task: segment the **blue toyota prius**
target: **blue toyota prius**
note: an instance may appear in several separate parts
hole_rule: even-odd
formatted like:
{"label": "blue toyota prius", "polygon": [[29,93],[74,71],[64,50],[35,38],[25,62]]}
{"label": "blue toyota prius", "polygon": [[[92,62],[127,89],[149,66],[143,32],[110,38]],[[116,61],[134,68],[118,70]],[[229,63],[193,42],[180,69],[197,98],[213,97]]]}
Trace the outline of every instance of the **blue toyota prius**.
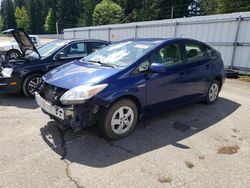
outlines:
{"label": "blue toyota prius", "polygon": [[131,133],[140,118],[167,110],[196,101],[203,101],[209,104],[215,103],[225,79],[225,72],[221,54],[209,46],[201,42],[190,39],[177,38],[175,39],[133,39],[122,41],[106,47],[80,60],[77,60],[59,67],[51,71],[44,76],[41,86],[37,89],[36,96],[36,101],[43,111],[56,121],[61,128],[71,128],[78,130],[96,124],[98,125],[101,135],[107,138],[114,139],[123,137]]}

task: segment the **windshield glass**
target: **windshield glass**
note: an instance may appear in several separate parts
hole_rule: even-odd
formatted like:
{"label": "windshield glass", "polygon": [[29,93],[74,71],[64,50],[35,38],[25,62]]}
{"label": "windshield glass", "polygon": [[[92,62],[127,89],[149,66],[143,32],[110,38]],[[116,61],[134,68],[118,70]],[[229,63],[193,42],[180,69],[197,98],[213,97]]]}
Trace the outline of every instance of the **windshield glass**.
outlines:
{"label": "windshield glass", "polygon": [[[62,47],[67,44],[66,42],[62,41],[54,41],[52,42],[51,42],[39,48],[38,51],[41,56],[42,57],[46,57],[50,55],[55,52]],[[34,51],[33,53],[35,53]]]}
{"label": "windshield glass", "polygon": [[131,64],[141,57],[148,51],[156,46],[163,41],[130,41],[126,42],[120,42],[109,46],[104,48],[103,49],[92,54],[82,59],[91,62],[95,62],[99,63],[106,64],[118,67],[125,67]]}

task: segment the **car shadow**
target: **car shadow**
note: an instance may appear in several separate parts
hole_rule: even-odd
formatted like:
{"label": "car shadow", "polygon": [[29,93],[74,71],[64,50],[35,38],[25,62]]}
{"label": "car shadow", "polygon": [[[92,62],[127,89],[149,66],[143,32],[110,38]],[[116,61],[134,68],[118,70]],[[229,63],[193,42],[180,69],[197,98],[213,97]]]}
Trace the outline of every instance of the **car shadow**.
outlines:
{"label": "car shadow", "polygon": [[37,109],[38,107],[38,106],[35,100],[27,97],[22,94],[0,94],[0,106],[14,106],[18,108],[31,109]]}
{"label": "car shadow", "polygon": [[219,98],[216,104],[210,105],[201,104],[201,103],[189,105],[180,109],[164,113],[156,116],[144,122],[140,122],[134,132],[127,137],[119,140],[109,141],[101,138],[96,134],[95,127],[85,129],[79,132],[75,133],[70,130],[63,132],[55,126],[55,122],[51,121],[45,126],[41,128],[41,134],[44,140],[51,148],[55,152],[63,158],[61,159],[67,159],[68,161],[93,167],[101,168],[116,164],[118,163],[146,153],[169,145],[186,150],[191,148],[178,142],[198,133],[211,126],[216,126],[216,124],[231,114],[239,108],[240,104],[237,103],[224,98]]}

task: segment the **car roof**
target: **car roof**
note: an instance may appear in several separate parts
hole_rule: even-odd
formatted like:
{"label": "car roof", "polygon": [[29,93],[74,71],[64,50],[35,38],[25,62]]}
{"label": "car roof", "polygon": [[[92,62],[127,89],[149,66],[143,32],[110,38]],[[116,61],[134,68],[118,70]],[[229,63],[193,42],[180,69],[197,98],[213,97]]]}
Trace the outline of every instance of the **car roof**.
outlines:
{"label": "car roof", "polygon": [[110,43],[110,42],[102,40],[96,39],[58,39],[54,41],[59,41],[68,43],[79,42],[95,42],[108,43],[106,44]]}
{"label": "car roof", "polygon": [[195,39],[187,38],[179,38],[175,37],[177,38],[133,38],[127,39],[120,41],[117,42],[121,42],[135,41],[142,42],[159,42],[159,45],[164,43],[171,42],[191,42],[198,43],[208,46],[208,45],[201,41]]}

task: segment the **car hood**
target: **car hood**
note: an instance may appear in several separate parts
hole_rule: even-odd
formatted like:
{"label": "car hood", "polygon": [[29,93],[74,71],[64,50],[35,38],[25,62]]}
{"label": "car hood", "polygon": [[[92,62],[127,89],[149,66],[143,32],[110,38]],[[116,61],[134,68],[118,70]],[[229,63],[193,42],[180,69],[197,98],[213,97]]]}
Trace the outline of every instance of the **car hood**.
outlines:
{"label": "car hood", "polygon": [[69,89],[82,85],[89,84],[96,84],[111,76],[120,71],[119,69],[101,66],[87,63],[76,60],[72,62],[65,65],[59,67],[49,72],[45,75],[43,76],[43,80],[47,83],[60,88]]}
{"label": "car hood", "polygon": [[14,37],[20,49],[24,55],[25,55],[25,54],[27,50],[36,52],[38,55],[39,53],[37,49],[33,43],[31,39],[28,34],[24,31],[17,29],[8,29],[10,30],[6,30],[2,32],[2,34],[11,35]]}

